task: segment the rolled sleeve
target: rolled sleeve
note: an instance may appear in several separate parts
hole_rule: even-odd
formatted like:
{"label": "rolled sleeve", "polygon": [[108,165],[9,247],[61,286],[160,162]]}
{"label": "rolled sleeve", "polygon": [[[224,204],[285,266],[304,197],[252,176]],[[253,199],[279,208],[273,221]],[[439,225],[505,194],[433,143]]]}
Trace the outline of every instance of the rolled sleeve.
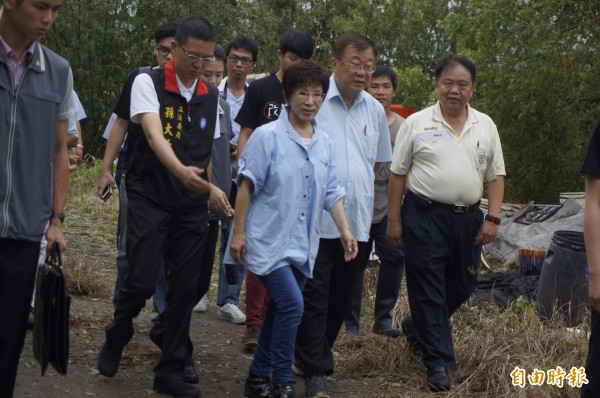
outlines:
{"label": "rolled sleeve", "polygon": [[273,147],[273,142],[271,136],[265,131],[257,130],[251,137],[244,149],[243,154],[239,162],[239,171],[236,180],[236,184],[240,186],[242,177],[248,178],[253,183],[254,187],[252,194],[253,196],[261,192],[265,184],[271,162]]}

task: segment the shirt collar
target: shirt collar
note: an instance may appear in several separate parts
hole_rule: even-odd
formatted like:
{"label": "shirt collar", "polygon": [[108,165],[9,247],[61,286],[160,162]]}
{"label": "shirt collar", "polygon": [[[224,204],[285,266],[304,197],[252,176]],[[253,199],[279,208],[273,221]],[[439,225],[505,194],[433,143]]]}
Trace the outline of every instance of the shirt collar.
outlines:
{"label": "shirt collar", "polygon": [[[433,119],[437,122],[445,122],[445,121],[442,114],[440,103],[438,100],[434,107],[433,114]],[[465,124],[471,124],[479,122],[475,113],[468,103],[467,106],[467,113],[468,111],[467,119]]]}
{"label": "shirt collar", "polygon": [[[0,46],[2,50],[6,56],[12,56],[16,58],[16,56],[13,50],[3,38],[0,34]],[[31,41],[27,48],[26,49],[23,55],[24,59],[32,58],[34,51],[36,41]]]}
{"label": "shirt collar", "polygon": [[[340,93],[334,78],[334,72],[330,77],[330,82],[328,91],[325,100],[332,99],[338,97],[341,102],[344,103],[344,101]],[[361,90],[356,96],[353,101],[352,106],[361,102],[365,99],[365,92]]]}
{"label": "shirt collar", "polygon": [[192,85],[188,88],[186,88],[179,78],[180,77],[176,75],[176,80],[179,92],[183,97],[185,97],[188,102],[191,100],[195,91],[197,83],[198,83],[199,79],[196,79]]}
{"label": "shirt collar", "polygon": [[[218,87],[218,90],[221,92],[223,92],[225,88],[228,78],[229,77],[224,77],[221,81]],[[249,85],[247,81],[246,82],[245,84],[247,88]]]}
{"label": "shirt collar", "polygon": [[[301,138],[290,123],[289,119],[290,105],[285,105],[282,109],[283,111],[279,118],[276,120],[280,122],[280,125],[287,133],[290,138],[295,142],[304,147],[304,143]],[[318,131],[316,119],[313,119],[312,123],[314,131],[311,140],[311,145],[318,137],[317,131]]]}

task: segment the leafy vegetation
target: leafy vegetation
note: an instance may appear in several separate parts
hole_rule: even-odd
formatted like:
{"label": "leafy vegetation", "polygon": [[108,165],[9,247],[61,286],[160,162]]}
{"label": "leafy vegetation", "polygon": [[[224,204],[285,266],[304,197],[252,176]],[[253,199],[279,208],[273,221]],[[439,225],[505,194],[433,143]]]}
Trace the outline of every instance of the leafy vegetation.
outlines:
{"label": "leafy vegetation", "polygon": [[317,43],[315,59],[328,66],[332,42],[338,35],[352,31],[368,35],[379,46],[379,63],[393,66],[400,73],[400,84],[396,100],[408,106],[424,107],[434,101],[432,76],[435,63],[446,52],[457,52],[472,58],[478,67],[477,91],[472,103],[474,107],[492,116],[500,130],[507,167],[507,200],[516,201],[536,200],[550,201],[560,192],[582,190],[583,182],[579,170],[587,137],[594,121],[600,114],[600,5],[597,0],[457,0],[446,2],[423,0],[261,0],[181,0],[176,2],[163,0],[82,0],[66,1],[46,44],[70,60],[73,68],[76,88],[88,115],[84,125],[87,152],[101,157],[104,144],[101,135],[126,75],[132,68],[152,63],[152,34],[155,26],[194,14],[202,15],[214,23],[221,45],[238,33],[254,36],[261,50],[254,72],[270,71],[277,66],[278,37],[291,26],[311,31]]}

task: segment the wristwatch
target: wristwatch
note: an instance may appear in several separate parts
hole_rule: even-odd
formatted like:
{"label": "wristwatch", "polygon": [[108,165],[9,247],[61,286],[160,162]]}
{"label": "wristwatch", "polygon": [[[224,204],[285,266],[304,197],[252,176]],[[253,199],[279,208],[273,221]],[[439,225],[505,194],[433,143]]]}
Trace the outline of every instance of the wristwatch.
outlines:
{"label": "wristwatch", "polygon": [[65,219],[65,213],[63,212],[58,212],[52,211],[50,219],[51,218],[57,218],[60,220],[61,224],[63,224]]}
{"label": "wristwatch", "polygon": [[485,220],[488,221],[489,221],[497,225],[499,225],[501,224],[501,220],[500,217],[498,217],[491,215],[489,213],[485,215]]}

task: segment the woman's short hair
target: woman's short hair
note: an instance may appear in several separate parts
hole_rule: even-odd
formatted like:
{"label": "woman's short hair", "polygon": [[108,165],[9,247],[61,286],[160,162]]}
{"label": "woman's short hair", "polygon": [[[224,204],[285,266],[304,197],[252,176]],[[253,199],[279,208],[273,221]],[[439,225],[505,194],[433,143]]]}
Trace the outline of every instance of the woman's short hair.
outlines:
{"label": "woman's short hair", "polygon": [[311,61],[301,61],[288,67],[283,75],[282,84],[283,89],[286,100],[290,99],[293,92],[299,88],[311,86],[321,86],[325,95],[329,87],[329,74],[318,64]]}

